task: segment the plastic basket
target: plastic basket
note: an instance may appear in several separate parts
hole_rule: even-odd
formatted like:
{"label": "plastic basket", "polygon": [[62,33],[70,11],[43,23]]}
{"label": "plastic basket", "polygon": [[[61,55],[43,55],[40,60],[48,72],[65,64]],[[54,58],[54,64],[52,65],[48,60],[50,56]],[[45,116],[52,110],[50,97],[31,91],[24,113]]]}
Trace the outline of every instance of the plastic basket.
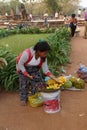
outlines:
{"label": "plastic basket", "polygon": [[36,94],[28,97],[28,100],[31,107],[39,107],[43,105],[43,99],[40,93],[36,93]]}

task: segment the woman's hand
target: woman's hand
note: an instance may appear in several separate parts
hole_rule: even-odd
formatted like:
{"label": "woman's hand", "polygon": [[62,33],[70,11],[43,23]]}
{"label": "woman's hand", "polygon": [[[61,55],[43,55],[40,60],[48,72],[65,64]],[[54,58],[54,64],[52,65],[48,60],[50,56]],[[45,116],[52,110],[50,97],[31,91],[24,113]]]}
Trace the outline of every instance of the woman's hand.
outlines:
{"label": "woman's hand", "polygon": [[53,80],[54,80],[58,83],[60,83],[58,79],[59,78],[53,78]]}
{"label": "woman's hand", "polygon": [[27,76],[31,79],[33,79],[33,76],[28,74]]}
{"label": "woman's hand", "polygon": [[55,81],[58,82],[58,78],[54,78]]}
{"label": "woman's hand", "polygon": [[54,80],[58,83],[61,83],[57,80],[59,79],[54,76],[54,75],[50,75],[50,78]]}
{"label": "woman's hand", "polygon": [[52,73],[50,76],[50,78],[54,80],[59,84],[62,82],[58,80],[60,79],[56,78]]}

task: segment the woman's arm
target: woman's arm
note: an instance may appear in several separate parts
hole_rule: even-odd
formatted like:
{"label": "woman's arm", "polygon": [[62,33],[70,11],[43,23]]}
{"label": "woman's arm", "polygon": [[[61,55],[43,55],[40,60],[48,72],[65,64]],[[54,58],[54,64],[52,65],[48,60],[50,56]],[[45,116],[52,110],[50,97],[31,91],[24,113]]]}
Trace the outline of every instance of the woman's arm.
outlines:
{"label": "woman's arm", "polygon": [[58,82],[58,79],[52,74],[48,68],[47,62],[47,58],[44,63],[42,65],[42,69],[45,75],[46,75],[57,82]]}
{"label": "woman's arm", "polygon": [[33,77],[30,75],[28,73],[25,68],[24,64],[26,63],[29,58],[29,54],[28,53],[24,51],[18,63],[18,69],[26,76],[32,79]]}

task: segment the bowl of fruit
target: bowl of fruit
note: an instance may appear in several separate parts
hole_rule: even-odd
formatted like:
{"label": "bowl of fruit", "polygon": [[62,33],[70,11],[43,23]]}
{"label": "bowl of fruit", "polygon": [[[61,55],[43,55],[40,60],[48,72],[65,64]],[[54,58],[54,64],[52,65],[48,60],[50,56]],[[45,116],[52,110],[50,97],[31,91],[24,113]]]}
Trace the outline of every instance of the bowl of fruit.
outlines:
{"label": "bowl of fruit", "polygon": [[66,82],[66,78],[64,76],[60,76],[59,78],[58,76],[58,82],[54,81],[56,80],[50,79],[46,82],[42,82],[37,85],[38,89],[38,91],[43,92],[54,92],[60,90],[65,83]]}

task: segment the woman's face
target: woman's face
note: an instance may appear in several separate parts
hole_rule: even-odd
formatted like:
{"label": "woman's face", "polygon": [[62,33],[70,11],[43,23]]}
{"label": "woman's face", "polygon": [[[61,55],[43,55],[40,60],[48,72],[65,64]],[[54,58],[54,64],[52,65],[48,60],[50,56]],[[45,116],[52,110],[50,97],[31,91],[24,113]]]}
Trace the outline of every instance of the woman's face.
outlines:
{"label": "woman's face", "polygon": [[43,58],[47,57],[48,51],[44,51],[42,52],[38,51],[39,56],[42,58]]}

